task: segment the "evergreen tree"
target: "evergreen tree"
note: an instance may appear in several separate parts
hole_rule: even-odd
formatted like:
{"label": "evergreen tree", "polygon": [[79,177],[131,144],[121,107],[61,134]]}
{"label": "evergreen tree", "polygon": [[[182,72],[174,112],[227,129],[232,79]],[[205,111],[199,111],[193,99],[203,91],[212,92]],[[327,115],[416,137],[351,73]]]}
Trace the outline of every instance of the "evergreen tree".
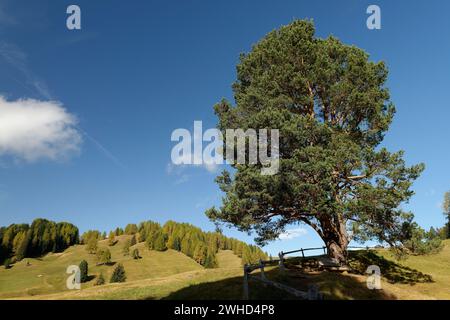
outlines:
{"label": "evergreen tree", "polygon": [[109,246],[113,246],[115,245],[117,241],[116,241],[114,232],[111,231],[109,234],[108,240],[108,244]]}
{"label": "evergreen tree", "polygon": [[111,254],[109,250],[110,249],[104,248],[106,249],[99,248],[96,255],[97,257],[97,265],[111,264]]}
{"label": "evergreen tree", "polygon": [[405,248],[407,248],[410,254],[417,255],[422,255],[434,253],[439,252],[442,248],[442,241],[440,237],[432,227],[428,233],[416,224],[418,223],[413,223],[411,227],[407,232],[410,233],[407,240],[404,244]]}
{"label": "evergreen tree", "polygon": [[110,283],[123,282],[127,281],[126,280],[126,277],[125,270],[122,264],[119,263],[115,268],[112,274],[110,281]]}
{"label": "evergreen tree", "polygon": [[[84,232],[81,237],[82,241],[83,244],[87,244],[93,238],[97,240],[104,239],[102,236],[102,234],[97,230],[89,230],[85,232]],[[106,235],[105,236],[106,238]]]}
{"label": "evergreen tree", "polygon": [[93,237],[89,239],[86,246],[86,250],[91,254],[95,254],[97,252],[98,246],[98,242],[97,238]]}
{"label": "evergreen tree", "polygon": [[83,260],[82,260],[79,265],[80,273],[80,281],[83,283],[87,281],[88,279],[88,265],[87,261]]}
{"label": "evergreen tree", "polygon": [[257,262],[255,261],[250,248],[248,246],[244,246],[243,248],[242,259],[242,263],[243,265],[248,264],[253,264]]}
{"label": "evergreen tree", "polygon": [[202,265],[205,265],[206,260],[208,251],[207,247],[203,244],[202,243],[198,243],[194,251],[194,254],[193,259],[198,263]]}
{"label": "evergreen tree", "polygon": [[37,257],[49,252],[54,252],[61,251],[74,244],[79,243],[78,230],[74,225],[67,223],[57,223],[44,219],[35,219],[31,225],[25,224],[13,224],[7,227],[0,228],[0,261],[13,256],[17,262],[26,257]]}
{"label": "evergreen tree", "polygon": [[135,234],[134,233],[130,241],[130,247],[136,245],[136,243],[137,243]]}
{"label": "evergreen tree", "polygon": [[167,239],[165,234],[161,231],[158,231],[155,236],[154,239],[154,244],[153,249],[157,251],[163,251],[167,250],[167,246],[166,243]]}
{"label": "evergreen tree", "polygon": [[174,236],[173,239],[172,245],[172,249],[179,251],[181,250],[181,241],[179,237],[178,236]]}
{"label": "evergreen tree", "polygon": [[27,255],[27,251],[30,240],[31,235],[31,231],[29,230],[26,235],[22,240],[19,245],[16,252],[16,259],[19,261],[26,257]]}
{"label": "evergreen tree", "polygon": [[128,256],[130,252],[131,241],[129,240],[127,241],[126,241],[122,250],[122,252],[124,256]]}
{"label": "evergreen tree", "polygon": [[413,213],[401,211],[401,204],[407,201],[414,193],[411,189],[413,183],[424,169],[424,164],[406,166],[402,151],[392,153],[380,146],[395,114],[395,109],[386,86],[388,71],[384,62],[371,62],[366,52],[354,46],[347,46],[334,37],[322,39],[315,36],[315,28],[312,21],[297,20],[269,33],[246,54],[242,54],[237,69],[237,79],[233,86],[235,104],[223,100],[213,107],[219,119],[218,125],[225,138],[227,129],[271,128],[279,130],[280,146],[273,145],[274,132],[266,147],[282,156],[270,162],[271,172],[260,163],[231,164],[236,171],[233,175],[225,169],[216,180],[224,194],[222,207],[209,209],[206,214],[214,223],[231,223],[243,231],[257,233],[256,242],[260,245],[277,239],[286,226],[295,222],[306,224],[315,230],[325,243],[330,257],[343,264],[347,262],[347,248],[350,241],[349,230],[354,241],[380,240],[400,249],[405,239],[403,229],[413,221]]}
{"label": "evergreen tree", "polygon": [[136,224],[129,224],[125,227],[125,231],[124,233],[128,235],[133,235],[137,233],[138,229],[138,228]]}
{"label": "evergreen tree", "polygon": [[215,253],[211,252],[208,252],[208,253],[205,260],[204,267],[207,268],[216,268],[218,264],[217,261]]}
{"label": "evergreen tree", "polygon": [[191,246],[191,242],[189,238],[185,236],[182,240],[181,243],[181,252],[190,257],[192,257]]}

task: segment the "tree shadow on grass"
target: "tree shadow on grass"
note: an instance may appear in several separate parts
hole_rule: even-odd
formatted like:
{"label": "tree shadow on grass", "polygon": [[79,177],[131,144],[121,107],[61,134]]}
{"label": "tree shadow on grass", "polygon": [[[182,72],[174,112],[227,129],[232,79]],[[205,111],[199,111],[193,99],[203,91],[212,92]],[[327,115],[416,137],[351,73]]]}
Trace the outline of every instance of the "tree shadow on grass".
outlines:
{"label": "tree shadow on grass", "polygon": [[[395,296],[389,294],[382,290],[369,290],[366,285],[366,282],[356,276],[342,275],[344,274],[323,271],[323,272],[312,274],[305,273],[295,270],[287,270],[282,274],[277,267],[265,273],[266,277],[270,280],[282,283],[301,291],[307,291],[309,285],[314,283],[318,285],[319,289],[323,294],[326,300],[349,300],[358,299],[369,300],[373,299],[378,300],[384,300],[395,299]],[[238,300],[243,299],[243,277],[234,277],[222,280],[192,285],[181,289],[162,299],[169,300]],[[297,300],[300,299],[278,288],[266,285],[255,279],[249,280],[249,296],[250,300]],[[258,278],[260,273],[256,272],[251,274]]]}
{"label": "tree shadow on grass", "polygon": [[416,283],[430,283],[434,282],[431,276],[414,269],[407,267],[385,258],[373,251],[355,251],[349,253],[349,265],[354,271],[360,274],[365,274],[368,266],[375,265],[380,267],[382,277],[386,279],[390,283],[397,283],[414,285]]}
{"label": "tree shadow on grass", "polygon": [[86,277],[86,281],[83,282],[87,282],[91,281],[96,278],[96,275],[89,275]]}

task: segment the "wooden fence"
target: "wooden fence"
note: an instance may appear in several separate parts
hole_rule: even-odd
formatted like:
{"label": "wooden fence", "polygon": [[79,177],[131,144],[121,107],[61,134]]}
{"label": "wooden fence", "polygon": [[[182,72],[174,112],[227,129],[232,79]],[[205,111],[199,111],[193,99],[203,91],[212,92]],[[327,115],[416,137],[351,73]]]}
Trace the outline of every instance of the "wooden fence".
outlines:
{"label": "wooden fence", "polygon": [[[313,258],[318,256],[308,256],[310,257],[305,256],[305,252],[312,251],[319,251],[317,250],[323,251],[323,255],[319,255],[319,256],[323,256],[327,255],[328,251],[326,247],[324,245],[323,247],[311,248],[303,248],[296,250],[285,252],[282,251],[278,254],[279,258],[279,266],[280,270],[285,270],[285,266],[284,264],[285,258],[283,258],[287,255],[301,252],[302,256],[300,257],[305,258]],[[346,248],[351,249],[363,249],[368,250],[373,248],[367,246],[365,247],[349,246]]]}
{"label": "wooden fence", "polygon": [[[277,288],[285,291],[295,296],[305,300],[323,300],[323,295],[319,291],[317,285],[313,284],[309,285],[307,292],[298,290],[278,282],[272,281],[267,279],[264,270],[266,264],[272,261],[266,261],[260,260],[260,263],[256,265],[244,265],[244,299],[247,300],[249,299],[249,280],[252,279]],[[260,268],[260,276],[252,275],[251,272]]]}
{"label": "wooden fence", "polygon": [[[266,265],[278,264],[280,271],[284,271],[286,269],[285,264],[285,256],[291,254],[301,252],[301,259],[320,257],[327,255],[327,249],[324,245],[323,247],[313,248],[303,248],[296,250],[284,252],[282,250],[278,255],[279,259],[277,264],[277,260],[266,261],[260,260],[259,264],[251,265],[245,265],[244,268],[244,284],[243,282],[244,299],[249,300],[249,279],[252,279],[288,292],[293,295],[302,299],[309,300],[323,300],[323,294],[319,292],[317,285],[313,284],[309,285],[307,292],[298,290],[283,284],[269,280],[266,277],[264,269]],[[319,251],[317,250],[323,251],[323,254],[318,256],[305,256],[305,252],[312,251]],[[349,246],[348,249],[360,249],[369,250],[374,248],[366,247]],[[260,276],[252,275],[251,272],[260,268]]]}

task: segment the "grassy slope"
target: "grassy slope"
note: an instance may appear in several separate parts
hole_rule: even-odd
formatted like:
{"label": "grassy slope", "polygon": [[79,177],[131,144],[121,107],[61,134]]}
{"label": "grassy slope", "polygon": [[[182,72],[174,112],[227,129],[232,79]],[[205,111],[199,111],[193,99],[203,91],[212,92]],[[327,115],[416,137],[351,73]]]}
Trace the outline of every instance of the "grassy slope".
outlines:
{"label": "grassy slope", "polygon": [[[341,274],[328,272],[304,274],[298,271],[290,271],[286,274],[280,274],[277,268],[267,268],[267,276],[272,279],[305,291],[309,283],[317,283],[327,299],[450,299],[450,273],[447,269],[450,265],[450,241],[446,241],[446,247],[438,254],[427,256],[410,257],[404,261],[394,261],[389,252],[381,251],[378,255],[374,254],[359,256],[357,260],[361,265],[361,273],[365,269],[367,264],[380,264],[383,277],[381,290],[368,290],[366,286],[366,275],[357,275]],[[124,264],[129,278],[125,284],[109,284],[99,287],[90,288],[88,284],[78,291],[69,291],[34,297],[40,299],[240,299],[242,295],[242,269],[240,259],[228,251],[223,251],[218,254],[219,268],[207,270],[202,268],[186,257],[177,257],[188,263],[193,264],[194,269],[184,271],[177,268],[177,274],[169,274],[173,267],[164,255],[168,254],[178,256],[177,252],[160,253],[158,259],[166,259],[166,263],[161,263],[162,269],[154,268],[146,276],[142,270],[138,277],[134,275],[140,265],[135,265],[136,269],[130,264]],[[264,287],[254,280],[250,284],[250,295],[252,299],[284,299],[292,298],[285,293],[268,287]],[[3,289],[5,274],[20,266],[16,266],[10,270],[0,270],[0,291],[9,291]],[[15,286],[26,286],[27,282],[17,274]],[[142,254],[144,258],[136,263],[143,263],[145,255],[153,255],[157,253],[142,249]],[[183,263],[179,262],[176,267],[187,267]],[[63,254],[67,253],[78,248],[72,248]],[[47,274],[51,273],[51,269],[46,269]],[[53,255],[44,259],[54,259]],[[61,279],[67,276],[62,273]],[[35,283],[35,279],[29,283]],[[48,263],[47,268],[52,265]],[[431,283],[428,276],[432,278]]]}
{"label": "grassy slope", "polygon": [[[437,254],[426,256],[412,256],[405,260],[400,262],[404,266],[420,271],[431,276],[433,282],[429,283],[402,284],[398,284],[391,289],[393,293],[397,295],[399,299],[409,299],[411,295],[420,295],[424,298],[429,299],[443,299],[450,300],[450,240],[444,240],[445,245],[442,251]],[[381,254],[388,259],[393,259],[391,255],[387,252]]]}
{"label": "grassy slope", "polygon": [[218,264],[219,268],[228,268],[226,269],[236,268],[241,269],[242,265],[241,263],[241,259],[237,256],[230,250],[224,250],[219,252],[217,255]]}
{"label": "grassy slope", "polygon": [[[102,271],[107,282],[115,266],[95,266],[96,260],[95,255],[89,255],[81,244],[70,248],[62,253],[54,254],[49,254],[42,258],[36,259],[26,259],[16,264],[10,270],[0,269],[0,298],[46,294],[67,290],[65,282],[68,276],[65,272],[69,265],[78,265],[82,259],[87,260],[89,265],[89,275],[97,275]],[[162,277],[190,271],[203,270],[201,266],[183,254],[172,250],[161,252],[151,251],[145,248],[142,242],[131,248],[138,248],[142,259],[134,260],[128,256],[123,256],[122,249],[124,242],[130,236],[120,236],[117,243],[112,247],[107,246],[107,241],[100,241],[99,247],[108,247],[111,252],[113,262],[124,264],[127,276],[127,281],[132,281]],[[92,280],[81,285],[83,289],[91,287],[96,280]],[[27,261],[31,262],[31,266],[26,266]]]}

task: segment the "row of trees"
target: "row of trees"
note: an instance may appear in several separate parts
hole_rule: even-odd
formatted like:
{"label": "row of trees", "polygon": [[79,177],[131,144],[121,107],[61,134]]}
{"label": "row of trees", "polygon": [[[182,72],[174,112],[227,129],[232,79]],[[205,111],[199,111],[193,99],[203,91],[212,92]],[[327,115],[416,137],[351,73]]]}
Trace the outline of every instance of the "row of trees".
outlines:
{"label": "row of trees", "polygon": [[149,249],[161,251],[171,249],[179,251],[190,257],[203,266],[207,268],[212,268],[217,267],[217,260],[216,255],[219,249],[224,250],[233,250],[238,256],[242,258],[243,263],[254,263],[260,259],[266,259],[267,255],[258,247],[254,246],[250,246],[243,242],[233,238],[229,238],[218,232],[204,232],[199,228],[187,223],[178,223],[174,221],[168,221],[162,226],[158,223],[151,221],[147,221],[139,224],[138,228],[139,238],[140,241],[145,241],[146,245]]}
{"label": "row of trees", "polygon": [[58,223],[44,219],[35,219],[31,225],[25,224],[13,224],[7,227],[0,227],[0,261],[2,262],[7,259],[11,259],[14,261],[18,261],[26,257],[35,257],[40,256],[49,252],[60,252],[72,245],[79,243],[79,231],[77,227],[72,224],[65,222]]}
{"label": "row of trees", "polygon": [[[7,227],[0,227],[0,262],[2,263],[7,260],[12,262],[20,260],[26,257],[37,257],[49,252],[60,252],[72,245],[79,243],[85,244],[87,251],[91,254],[96,254],[100,264],[110,262],[109,250],[98,247],[98,241],[108,239],[108,245],[112,246],[117,243],[116,237],[125,234],[133,236],[124,244],[123,253],[128,255],[132,246],[139,242],[145,242],[147,247],[152,250],[163,251],[170,249],[179,251],[190,257],[200,264],[208,268],[213,268],[217,266],[216,253],[220,250],[233,250],[235,254],[242,258],[243,263],[256,263],[260,258],[264,259],[268,257],[258,246],[251,246],[239,240],[226,237],[219,232],[205,232],[191,224],[169,221],[162,226],[158,222],[146,221],[139,224],[128,224],[125,229],[117,228],[109,233],[108,237],[103,233],[97,230],[88,230],[79,237],[78,228],[72,224],[64,222],[57,223],[43,219],[37,219],[32,222],[31,226],[27,224],[13,224]],[[139,258],[139,252],[134,250],[130,254],[133,258]]]}

